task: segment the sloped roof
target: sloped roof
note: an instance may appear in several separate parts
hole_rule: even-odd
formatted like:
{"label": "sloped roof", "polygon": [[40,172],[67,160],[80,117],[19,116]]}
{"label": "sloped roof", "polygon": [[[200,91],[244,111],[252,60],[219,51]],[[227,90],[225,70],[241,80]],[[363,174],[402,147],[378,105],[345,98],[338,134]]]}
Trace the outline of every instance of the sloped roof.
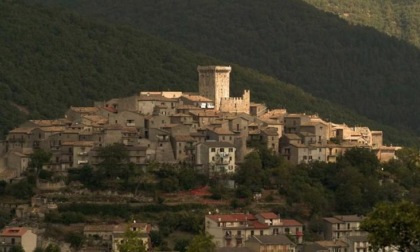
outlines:
{"label": "sloped roof", "polygon": [[249,238],[249,241],[252,242],[258,242],[259,244],[270,245],[296,245],[285,235],[280,234],[278,235],[256,235]]}
{"label": "sloped roof", "polygon": [[27,229],[22,227],[8,227],[10,228],[6,228],[2,231],[1,236],[6,237],[20,237],[26,233],[27,231]]}
{"label": "sloped roof", "polygon": [[276,219],[280,218],[279,216],[272,212],[263,212],[265,213],[260,213],[256,215],[260,216],[265,219]]}
{"label": "sloped roof", "polygon": [[20,133],[29,134],[36,128],[30,127],[32,128],[16,128],[8,132],[10,133],[8,134],[13,133]]}

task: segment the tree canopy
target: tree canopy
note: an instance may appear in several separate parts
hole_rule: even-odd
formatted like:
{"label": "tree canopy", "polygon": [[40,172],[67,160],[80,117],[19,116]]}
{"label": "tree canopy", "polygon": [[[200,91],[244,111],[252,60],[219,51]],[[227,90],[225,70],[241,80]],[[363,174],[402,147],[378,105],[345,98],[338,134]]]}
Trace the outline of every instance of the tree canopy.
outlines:
{"label": "tree canopy", "polygon": [[396,203],[382,203],[377,205],[372,212],[367,215],[366,219],[362,222],[361,227],[364,230],[369,232],[369,241],[372,245],[373,249],[377,251],[386,247],[392,247],[397,249],[402,252],[414,252],[420,250],[420,206],[407,201],[403,201]]}
{"label": "tree canopy", "polygon": [[[322,52],[322,59],[329,55],[328,50],[342,47],[331,45],[335,40],[324,42],[320,39],[331,38],[328,34],[299,42],[282,40],[292,38],[288,33],[273,35],[284,29],[296,32],[295,40],[308,33],[300,28],[306,27],[293,18],[298,14],[308,13],[305,9],[291,12],[293,8],[302,8],[288,1],[276,1],[276,4],[287,4],[280,9],[272,8],[272,20],[283,25],[259,24],[263,28],[253,32],[253,26],[244,29],[243,25],[252,19],[246,18],[229,18],[242,13],[247,15],[242,8],[248,5],[241,2],[224,2],[208,1],[209,8],[193,1],[181,1],[173,6],[153,6],[161,1],[136,1],[124,2],[124,8],[135,10],[133,20],[144,17],[150,29],[168,19],[159,17],[171,14],[168,27],[175,26],[170,33],[181,31],[184,25],[171,20],[175,17],[201,18],[200,10],[214,11],[219,18],[207,21],[196,20],[190,24],[210,26],[201,28],[189,28],[181,35],[189,38],[179,46],[162,40],[126,26],[119,26],[91,20],[56,8],[50,9],[27,5],[19,1],[0,1],[0,8],[2,37],[0,36],[1,69],[0,90],[0,118],[1,136],[27,118],[60,118],[69,106],[82,106],[91,105],[93,101],[132,95],[141,90],[172,90],[197,91],[197,65],[233,65],[231,82],[232,95],[240,95],[244,89],[251,89],[253,101],[266,103],[270,108],[285,107],[291,112],[314,112],[332,121],[366,125],[385,131],[385,137],[393,142],[415,144],[415,137],[407,131],[398,130],[360,116],[350,110],[315,97],[285,82],[298,83],[297,77],[313,82],[312,90],[328,90],[341,101],[351,97],[351,104],[360,104],[353,100],[366,92],[354,92],[358,94],[342,96],[340,87],[326,88],[314,84],[327,83],[311,66],[329,66],[327,73],[343,77],[333,81],[334,85],[352,85],[360,80],[351,80],[356,76],[367,76],[349,71],[340,71],[334,68],[346,64],[344,59],[335,64],[342,56],[331,55],[329,64],[318,63],[311,54]],[[397,52],[389,56],[397,66],[405,66],[397,60],[402,59],[415,69],[416,60],[408,57],[415,57],[416,53],[388,42],[389,49],[377,54],[381,56],[391,52]],[[219,60],[183,49],[191,43],[197,43],[203,48],[213,48],[209,53],[226,59]],[[92,10],[100,11],[111,3],[113,9],[121,6],[113,1],[84,1],[93,5]],[[253,66],[270,74],[274,71],[287,71],[275,75],[286,82],[237,65],[231,62],[241,62],[248,66]],[[391,80],[406,79],[415,81],[416,77],[411,75],[412,71],[384,71],[382,67],[379,73],[408,74],[408,76],[390,76]],[[258,11],[253,18],[266,17],[264,10],[258,9],[266,5],[258,4],[252,11]],[[376,60],[378,56],[364,53],[355,54],[352,49],[349,56],[367,57]],[[373,65],[366,60],[367,68],[357,61],[351,66],[371,70]],[[392,109],[382,109],[389,112],[383,118],[402,114],[403,110],[393,114]],[[209,35],[192,34],[192,30],[209,32]],[[311,19],[307,21],[307,28],[319,23]],[[158,13],[142,14],[138,12],[155,9]],[[222,10],[215,9],[226,4],[235,4]],[[311,46],[311,42],[325,44],[325,48],[318,46]],[[196,10],[185,16],[180,10]],[[186,4],[198,5],[193,8],[181,8]],[[308,50],[294,46],[310,45]],[[223,25],[210,24],[219,19]],[[244,49],[244,43],[250,45],[259,45]],[[347,33],[339,29],[337,33],[341,36]],[[369,47],[359,51],[374,52]],[[405,120],[416,120],[411,114]],[[290,21],[285,27],[282,18]],[[159,7],[171,9],[162,12]],[[124,13],[124,11],[113,11],[109,13]],[[416,103],[407,103],[407,110],[410,106]],[[256,36],[260,31],[263,39]],[[233,37],[218,37],[226,34]],[[385,43],[374,43],[376,47]],[[397,96],[406,100],[408,96]],[[401,120],[392,120],[392,122],[404,122]],[[135,2],[139,7],[131,7]],[[356,37],[351,34],[346,39]],[[363,47],[367,43],[356,44]],[[289,11],[283,15],[278,12]],[[263,65],[266,60],[269,67]],[[234,31],[241,33],[234,36]],[[308,51],[304,55],[297,54]],[[251,52],[256,55],[247,56]],[[378,90],[393,90],[387,88]],[[59,1],[69,3],[73,1]]]}
{"label": "tree canopy", "polygon": [[128,230],[124,233],[124,235],[122,243],[118,244],[118,250],[121,252],[144,252],[147,250],[146,249],[140,236],[140,233],[136,231]]}

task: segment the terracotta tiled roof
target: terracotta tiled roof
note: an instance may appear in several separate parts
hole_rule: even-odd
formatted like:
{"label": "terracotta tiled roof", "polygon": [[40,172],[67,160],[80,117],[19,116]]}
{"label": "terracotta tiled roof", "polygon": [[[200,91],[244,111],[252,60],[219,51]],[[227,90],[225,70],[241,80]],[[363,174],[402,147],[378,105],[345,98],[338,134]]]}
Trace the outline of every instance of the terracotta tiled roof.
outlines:
{"label": "terracotta tiled roof", "polygon": [[41,127],[56,126],[63,126],[71,123],[71,121],[64,118],[60,119],[46,120],[28,120],[32,123],[36,125]]}
{"label": "terracotta tiled roof", "polygon": [[65,127],[57,126],[52,126],[50,127],[44,127],[38,128],[41,130],[45,132],[63,132],[65,129]]}
{"label": "terracotta tiled roof", "polygon": [[293,219],[282,219],[283,226],[302,226],[302,223],[299,222]]}
{"label": "terracotta tiled roof", "polygon": [[28,230],[22,227],[9,227],[11,228],[6,228],[2,231],[1,236],[6,237],[20,237],[26,233],[27,231]]}
{"label": "terracotta tiled roof", "polygon": [[191,101],[195,101],[208,102],[212,102],[212,100],[206,97],[198,95],[186,94],[185,93],[182,97]]}
{"label": "terracotta tiled roof", "polygon": [[8,132],[10,133],[8,134],[13,133],[20,133],[29,134],[36,128],[30,127],[32,128],[16,128]]}
{"label": "terracotta tiled roof", "polygon": [[258,215],[265,219],[276,219],[280,218],[279,216],[272,212],[268,212],[264,213],[259,213]]}
{"label": "terracotta tiled roof", "polygon": [[265,223],[263,223],[256,221],[250,221],[252,222],[248,222],[248,225],[253,227],[255,229],[267,229],[268,227],[269,226]]}

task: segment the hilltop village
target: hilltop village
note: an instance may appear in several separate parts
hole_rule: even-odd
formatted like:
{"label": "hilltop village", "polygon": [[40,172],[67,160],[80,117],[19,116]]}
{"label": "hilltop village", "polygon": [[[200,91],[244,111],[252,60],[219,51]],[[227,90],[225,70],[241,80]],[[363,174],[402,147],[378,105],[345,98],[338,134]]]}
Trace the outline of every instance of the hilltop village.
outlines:
{"label": "hilltop village", "polygon": [[268,149],[295,164],[306,163],[314,161],[335,162],[337,157],[349,149],[356,147],[368,148],[375,151],[379,160],[386,161],[393,158],[398,147],[383,146],[383,131],[374,131],[366,127],[354,127],[325,121],[316,115],[291,114],[285,109],[268,110],[265,105],[251,102],[250,90],[245,90],[242,97],[229,97],[231,67],[223,66],[199,66],[199,93],[143,91],[131,97],[117,98],[104,102],[97,102],[91,107],[70,107],[63,118],[51,120],[30,120],[9,132],[5,141],[1,142],[0,148],[2,167],[1,179],[9,180],[19,177],[26,169],[29,163],[29,155],[39,148],[52,153],[51,161],[46,165],[48,169],[64,171],[68,168],[81,167],[86,164],[98,165],[99,159],[97,153],[97,148],[119,143],[124,144],[129,151],[130,161],[140,166],[151,162],[176,163],[185,162],[210,175],[219,172],[234,173],[236,168],[253,149],[251,142],[263,143]]}
{"label": "hilltop village", "polygon": [[[61,191],[61,199],[69,186],[62,178],[69,176],[69,171],[90,165],[94,167],[102,162],[105,157],[101,151],[104,147],[120,145],[126,148],[129,162],[137,167],[145,167],[151,164],[184,164],[209,178],[218,178],[222,175],[235,174],[248,155],[260,144],[274,155],[282,157],[292,164],[312,163],[317,161],[331,163],[347,151],[356,147],[374,150],[378,159],[383,162],[393,159],[399,147],[383,145],[383,135],[381,131],[373,131],[366,127],[354,127],[325,121],[316,115],[292,114],[285,109],[269,109],[263,104],[251,102],[250,90],[244,90],[242,97],[230,97],[230,66],[198,66],[199,93],[144,91],[132,96],[96,102],[90,107],[70,107],[62,118],[51,120],[29,120],[10,132],[0,146],[0,179],[12,184],[22,179],[31,165],[31,158],[39,149],[50,154],[47,162],[41,164],[40,169],[60,174],[55,181],[44,181],[37,178],[36,185],[38,190],[46,192]],[[337,216],[325,218],[325,240],[297,248],[304,242],[304,224],[294,219],[281,218],[273,212],[220,214],[216,212],[207,214],[204,221],[205,231],[211,235],[214,243],[223,251],[234,251],[233,247],[243,249],[239,251],[367,251],[368,246],[366,233],[358,230],[363,217],[353,215]],[[149,223],[138,223],[134,221],[115,224],[86,224],[81,229],[96,251],[118,251],[125,238],[124,231],[131,230],[139,233],[146,250],[153,250],[150,235],[153,228]],[[0,251],[8,251],[14,244],[15,238],[25,245],[30,244],[26,251],[32,251],[37,247],[46,247],[45,240],[40,246],[35,233],[19,224],[4,229],[0,235],[3,242]],[[32,197],[31,207],[43,208],[47,214],[57,209],[57,205],[46,196]],[[26,211],[27,207],[15,202],[1,206],[11,208],[21,217],[35,213]],[[119,200],[125,198],[110,192],[106,196],[114,196]],[[89,201],[100,200],[100,194],[94,196]]]}

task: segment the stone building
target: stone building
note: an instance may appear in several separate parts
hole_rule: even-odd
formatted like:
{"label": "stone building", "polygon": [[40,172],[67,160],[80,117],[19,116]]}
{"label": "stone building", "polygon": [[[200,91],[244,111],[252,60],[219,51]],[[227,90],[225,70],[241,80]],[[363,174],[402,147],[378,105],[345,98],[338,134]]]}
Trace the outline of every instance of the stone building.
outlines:
{"label": "stone building", "polygon": [[250,110],[250,91],[245,89],[242,97],[230,97],[230,78],[231,66],[198,66],[199,78],[199,95],[206,97],[214,101],[215,109],[216,111],[229,112],[245,113],[249,114]]}

